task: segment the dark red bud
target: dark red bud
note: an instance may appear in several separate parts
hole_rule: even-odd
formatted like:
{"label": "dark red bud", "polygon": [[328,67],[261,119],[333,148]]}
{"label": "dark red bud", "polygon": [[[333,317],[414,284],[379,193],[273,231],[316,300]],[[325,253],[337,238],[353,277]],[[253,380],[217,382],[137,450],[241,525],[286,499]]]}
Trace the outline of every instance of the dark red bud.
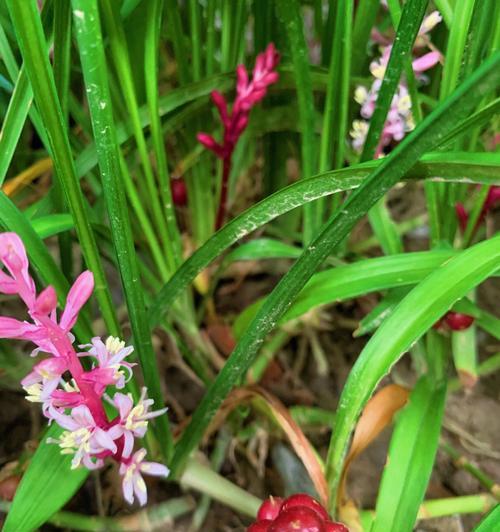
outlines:
{"label": "dark red bud", "polygon": [[275,497],[271,496],[263,502],[259,509],[257,514],[257,518],[259,521],[264,520],[274,520],[278,515],[280,511],[281,507],[283,503],[283,499],[279,497]]}
{"label": "dark red bud", "polygon": [[464,330],[470,327],[474,321],[474,317],[464,314],[450,311],[446,314],[445,319],[446,324],[450,327],[451,330],[456,331]]}
{"label": "dark red bud", "polygon": [[306,507],[311,509],[316,512],[321,519],[325,521],[329,519],[329,515],[320,503],[308,494],[294,494],[286,499],[281,507],[281,513],[291,508],[296,507]]}
{"label": "dark red bud", "polygon": [[285,511],[282,509],[279,515],[268,528],[268,532],[327,532],[323,521],[316,511],[308,507],[302,506],[295,506]]}
{"label": "dark red bud", "polygon": [[183,179],[171,179],[171,186],[172,200],[176,206],[185,206],[187,203],[187,190],[186,185]]}

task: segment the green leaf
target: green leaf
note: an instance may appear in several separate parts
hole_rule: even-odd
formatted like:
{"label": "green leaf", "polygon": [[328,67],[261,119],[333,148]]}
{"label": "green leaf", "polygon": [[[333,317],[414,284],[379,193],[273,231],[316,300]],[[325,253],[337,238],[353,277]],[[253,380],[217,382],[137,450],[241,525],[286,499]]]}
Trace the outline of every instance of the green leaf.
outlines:
{"label": "green leaf", "polygon": [[[149,312],[151,326],[156,325],[172,305],[176,298],[195,278],[199,273],[232,244],[279,216],[299,206],[325,196],[355,189],[372,170],[379,168],[383,161],[377,160],[301,180],[275,193],[256,204],[229,222],[182,264],[168,283],[164,285],[151,305]],[[407,179],[432,177],[438,175],[444,180],[457,178],[462,183],[466,174],[468,182],[479,182],[492,184],[500,182],[500,160],[493,154],[439,153],[432,153],[427,155],[405,176]]]}
{"label": "green leaf", "polygon": [[5,532],[28,532],[39,527],[66,503],[83,483],[89,474],[89,470],[83,467],[75,470],[71,470],[72,455],[61,455],[59,446],[51,443],[46,443],[46,437],[57,438],[61,435],[62,429],[54,423],[46,432],[31,461],[29,468],[23,476],[10,510],[7,516],[3,530]]}
{"label": "green leaf", "polygon": [[245,243],[232,250],[224,259],[224,266],[233,262],[247,260],[271,259],[282,258],[297,258],[302,252],[301,248],[284,243],[280,241],[267,238],[260,238]]}
{"label": "green leaf", "polygon": [[[311,276],[345,238],[356,224],[376,202],[412,168],[423,154],[438,145],[443,136],[460,122],[482,98],[500,83],[500,50],[473,73],[447,100],[437,108],[407,137],[403,140],[366,180],[363,185],[354,191],[310,244],[288,272],[281,280],[261,308],[195,411],[177,446],[172,465],[174,475],[178,473],[189,455],[198,444],[213,416],[231,389],[252,364],[266,336],[276,325]],[[344,449],[339,457],[343,458]],[[349,435],[352,428],[349,424]]]}
{"label": "green leaf", "polygon": [[[279,321],[280,325],[299,317],[319,306],[329,304],[372,292],[386,289],[415,284],[421,281],[453,256],[453,251],[441,251],[437,251],[409,253],[363,260],[355,263],[326,270],[313,275],[287,311]],[[263,299],[246,308],[237,319],[234,325],[236,337],[241,335],[257,312],[266,301]]]}
{"label": "green leaf", "polygon": [[[149,205],[155,227],[159,234],[164,247],[169,250],[169,255],[172,256],[171,242],[167,228],[165,216],[161,206],[151,163],[149,156],[144,132],[142,128],[137,96],[132,74],[132,68],[124,28],[118,13],[117,4],[108,0],[102,0],[100,4],[104,26],[106,27],[113,62],[121,84],[121,93],[124,99],[130,117],[132,129],[144,175],[145,188],[147,192]],[[80,11],[83,15],[82,20],[85,20],[85,11]]]}
{"label": "green leaf", "polygon": [[397,305],[408,292],[408,287],[390,290],[388,293],[365,317],[360,320],[358,328],[354,331],[353,336],[355,337],[359,337],[372,332],[379,327],[384,320],[392,313]]}
{"label": "green leaf", "polygon": [[[314,105],[312,87],[309,69],[308,48],[305,41],[302,22],[301,6],[298,0],[276,0],[276,13],[284,26],[289,40],[296,79],[297,95],[300,127],[302,135],[301,142],[302,163],[301,174],[302,178],[312,176],[315,171]],[[303,239],[305,244],[309,243],[322,222],[317,206],[307,205],[304,210],[304,218]]]}
{"label": "green leaf", "polygon": [[54,168],[59,179],[74,220],[76,229],[86,263],[95,276],[95,294],[109,331],[112,335],[119,336],[119,326],[96,243],[84,205],[83,195],[76,175],[68,136],[56,90],[53,74],[50,67],[45,39],[36,4],[33,0],[22,2],[8,0],[7,4],[16,33],[26,69],[40,116],[46,129],[54,164]]}
{"label": "green leaf", "polygon": [[3,121],[0,139],[0,186],[2,186],[12,159],[18,141],[25,123],[32,100],[32,94],[28,79],[23,68],[17,81],[5,116]]}
{"label": "green leaf", "polygon": [[[428,0],[408,0],[404,5],[391,53],[377,98],[374,112],[370,120],[369,128],[361,157],[362,162],[373,158],[381,138],[385,122],[396,90],[400,81],[403,69],[411,53],[414,42],[421,24]],[[384,200],[380,200],[369,213],[370,223],[380,242],[381,246],[385,253],[399,253],[403,251],[402,241],[391,218]],[[412,102],[414,106],[418,102]]]}
{"label": "green leaf", "polygon": [[[99,19],[97,0],[72,0],[74,20],[87,96],[92,122],[107,209],[111,227],[111,233],[132,329],[135,350],[137,351],[149,396],[154,400],[156,409],[163,408],[163,403],[158,368],[147,321],[143,289],[140,282],[140,275],[134,246],[134,242],[124,190],[122,186],[119,148],[117,143],[109,90],[106,61]],[[157,421],[167,460],[173,450],[173,443],[166,416],[161,416]]]}
{"label": "green leaf", "polygon": [[380,8],[380,4],[371,0],[360,0],[357,5],[353,29],[352,42],[352,71],[353,75],[358,75],[362,73],[363,64],[366,60],[366,53],[370,36],[370,31],[375,22],[377,14]]}
{"label": "green leaf", "polygon": [[147,100],[152,138],[157,166],[157,175],[162,207],[164,213],[166,226],[169,238],[169,245],[164,249],[171,262],[171,269],[175,270],[182,261],[181,252],[181,240],[172,199],[164,137],[162,132],[158,94],[158,47],[162,20],[163,0],[153,0],[147,3],[147,24],[145,40],[145,52],[144,71]]}
{"label": "green leaf", "polygon": [[500,504],[497,504],[486,516],[474,529],[473,532],[497,532],[500,522]]}
{"label": "green leaf", "polygon": [[397,422],[393,433],[377,499],[375,521],[370,532],[403,532],[412,530],[430,478],[437,450],[446,397],[446,383],[434,387],[429,377],[422,377],[417,383],[409,398],[408,404],[398,416]]}
{"label": "green leaf", "polygon": [[41,239],[44,239],[56,235],[74,228],[74,224],[71,215],[67,214],[50,214],[52,215],[42,216],[31,221],[32,227]]}
{"label": "green leaf", "polygon": [[453,303],[465,295],[500,267],[500,235],[475,246],[455,256],[427,277],[404,298],[393,313],[381,326],[367,344],[358,358],[350,374],[341,396],[327,461],[327,473],[333,510],[337,487],[350,436],[362,409],[380,381],[388,372],[394,363],[444,314],[450,309]]}

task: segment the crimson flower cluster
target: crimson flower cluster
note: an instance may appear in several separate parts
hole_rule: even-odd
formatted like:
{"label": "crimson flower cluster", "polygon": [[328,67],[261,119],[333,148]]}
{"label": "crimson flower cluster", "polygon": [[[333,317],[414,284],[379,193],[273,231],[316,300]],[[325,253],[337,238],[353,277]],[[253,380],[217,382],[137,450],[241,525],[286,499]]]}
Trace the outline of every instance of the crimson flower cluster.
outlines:
{"label": "crimson flower cluster", "polygon": [[295,494],[285,499],[271,496],[263,502],[257,514],[257,521],[248,527],[247,532],[349,532],[347,527],[341,523],[331,521],[327,512],[320,503],[310,496],[306,494]]}
{"label": "crimson flower cluster", "polygon": [[[34,366],[32,371],[20,382],[27,393],[27,401],[41,403],[43,413],[50,423],[55,421],[63,430],[59,438],[47,440],[59,445],[63,454],[72,454],[72,469],[81,466],[94,470],[103,466],[105,458],[110,457],[119,463],[124,497],[129,503],[133,503],[135,495],[142,506],[147,502],[147,489],[141,473],[166,477],[169,471],[164,465],[145,461],[146,451],[142,448],[134,452],[135,439],[145,437],[149,419],[163,414],[167,410],[149,411],[154,401],[146,398],[146,387],[135,405],[131,395],[116,391],[111,397],[112,389],[123,389],[132,376],[132,368],[135,364],[127,361],[134,348],[111,336],[104,342],[98,337],[92,339],[90,344],[78,346],[78,353],[74,345],[75,338],[70,332],[77,320],[79,312],[92,293],[94,285],[93,274],[88,270],[79,276],[69,291],[64,309],[58,317],[57,296],[53,287],[49,286],[37,294],[35,283],[29,272],[29,263],[23,243],[16,233],[0,233],[0,263],[7,271],[0,269],[0,293],[19,296],[26,306],[30,321],[22,321],[9,317],[0,317],[0,338],[27,340],[36,345],[31,357],[43,352],[48,356]],[[109,420],[104,408],[103,399],[119,412],[113,419]],[[91,359],[90,369],[86,370],[80,362],[83,357]]]}
{"label": "crimson flower cluster", "polygon": [[264,52],[257,56],[251,81],[244,65],[238,65],[236,72],[237,77],[236,98],[230,113],[224,96],[219,91],[212,91],[211,96],[213,101],[218,110],[224,130],[222,143],[217,142],[212,135],[201,132],[197,135],[198,141],[223,161],[223,173],[219,209],[217,215],[216,225],[217,229],[222,225],[226,210],[227,194],[227,189],[231,165],[231,158],[236,145],[242,133],[248,125],[250,112],[253,106],[262,100],[266,94],[268,86],[278,81],[278,74],[275,70],[279,64],[280,56],[271,42]]}

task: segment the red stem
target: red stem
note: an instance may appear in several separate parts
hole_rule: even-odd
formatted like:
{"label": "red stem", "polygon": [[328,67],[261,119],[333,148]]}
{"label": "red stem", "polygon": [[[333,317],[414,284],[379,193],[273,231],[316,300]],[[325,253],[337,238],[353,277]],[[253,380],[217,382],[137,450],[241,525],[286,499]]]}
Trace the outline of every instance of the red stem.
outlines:
{"label": "red stem", "polygon": [[216,219],[216,231],[222,227],[227,210],[227,203],[228,187],[229,177],[231,169],[231,159],[232,153],[228,153],[230,154],[223,158],[223,170],[221,188],[220,200],[217,214]]}

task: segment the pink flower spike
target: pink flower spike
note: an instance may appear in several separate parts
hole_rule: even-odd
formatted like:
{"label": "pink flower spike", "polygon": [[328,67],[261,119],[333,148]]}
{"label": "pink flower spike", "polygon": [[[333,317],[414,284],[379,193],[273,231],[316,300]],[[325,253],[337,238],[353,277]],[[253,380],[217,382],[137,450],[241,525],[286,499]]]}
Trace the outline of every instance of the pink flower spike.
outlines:
{"label": "pink flower spike", "polygon": [[117,453],[117,447],[108,431],[98,427],[89,409],[86,405],[81,405],[76,407],[72,410],[70,415],[66,415],[57,411],[57,409],[51,409],[52,418],[62,427],[66,429],[58,440],[49,440],[53,443],[58,443],[62,450],[62,454],[74,454],[72,462],[72,469],[78,468],[83,460],[84,465],[93,464],[91,457],[107,451],[113,453]]}
{"label": "pink flower spike", "polygon": [[147,389],[143,387],[140,399],[135,407],[131,395],[118,392],[113,396],[113,402],[119,413],[119,423],[113,426],[113,430],[119,435],[123,435],[124,439],[123,457],[129,457],[133,449],[134,441],[134,437],[142,438],[145,434],[148,426],[149,419],[160,416],[166,412],[166,408],[156,411],[148,411],[154,401],[146,398]]}
{"label": "pink flower spike", "polygon": [[[100,338],[96,337],[92,339],[92,343],[81,347],[90,347],[88,353],[83,353],[79,356],[95,356],[98,362],[98,367],[85,374],[84,379],[88,381],[96,384],[100,391],[95,390],[100,396],[104,388],[109,384],[113,384],[119,389],[123,388],[132,376],[131,368],[137,364],[126,362],[123,360],[135,350],[132,346],[126,347],[124,342],[117,338],[109,336],[104,344]],[[124,372],[121,368],[125,368]]]}
{"label": "pink flower spike", "polygon": [[441,54],[435,50],[431,52],[427,53],[416,59],[412,63],[412,67],[415,73],[420,73],[425,71],[435,66],[441,59]]}
{"label": "pink flower spike", "polygon": [[78,315],[78,314],[91,295],[94,287],[94,280],[92,272],[88,271],[85,271],[76,279],[67,296],[66,305],[61,317],[60,323],[60,327],[67,332],[75,325]]}
{"label": "pink flower spike", "polygon": [[16,294],[18,291],[18,285],[10,276],[5,273],[0,269],[0,293],[7,294]]}
{"label": "pink flower spike", "polygon": [[30,309],[36,297],[36,291],[34,282],[32,278],[29,274],[29,264],[24,245],[19,236],[15,233],[0,233],[0,260],[6,267],[18,287],[17,292]]}
{"label": "pink flower spike", "polygon": [[245,67],[246,66],[239,64],[236,69],[237,83],[236,89],[238,95],[245,95],[248,85],[248,74]]}
{"label": "pink flower spike", "polygon": [[68,363],[66,359],[62,357],[51,357],[40,362],[33,367],[33,371],[26,376],[21,382],[22,387],[31,385],[38,382],[42,382],[45,384],[54,380],[57,385],[62,375],[68,368]]}
{"label": "pink flower spike", "polygon": [[81,405],[85,403],[85,398],[78,392],[71,392],[57,389],[52,392],[51,397],[52,406],[60,408],[74,408]]}
{"label": "pink flower spike", "polygon": [[227,103],[224,96],[218,91],[215,90],[211,92],[211,97],[219,112],[220,117],[223,125],[227,126],[230,121],[228,114]]}
{"label": "pink flower spike", "polygon": [[147,488],[141,473],[156,476],[167,477],[169,473],[168,468],[161,464],[153,462],[145,462],[146,450],[142,448],[135,453],[129,461],[121,463],[119,472],[123,477],[122,487],[125,500],[132,505],[134,501],[134,493],[142,507],[147,503]]}
{"label": "pink flower spike", "polygon": [[224,154],[223,147],[215,141],[212,136],[203,132],[199,132],[197,136],[198,141],[206,148],[214,152],[218,157],[223,158]]}
{"label": "pink flower spike", "polygon": [[38,326],[25,322],[20,321],[13,318],[5,317],[0,317],[0,338],[24,339],[31,340],[35,337],[40,334],[40,329]]}
{"label": "pink flower spike", "polygon": [[35,302],[34,307],[34,312],[39,314],[46,315],[50,314],[56,309],[57,305],[57,296],[55,291],[52,286],[47,286],[38,296]]}

